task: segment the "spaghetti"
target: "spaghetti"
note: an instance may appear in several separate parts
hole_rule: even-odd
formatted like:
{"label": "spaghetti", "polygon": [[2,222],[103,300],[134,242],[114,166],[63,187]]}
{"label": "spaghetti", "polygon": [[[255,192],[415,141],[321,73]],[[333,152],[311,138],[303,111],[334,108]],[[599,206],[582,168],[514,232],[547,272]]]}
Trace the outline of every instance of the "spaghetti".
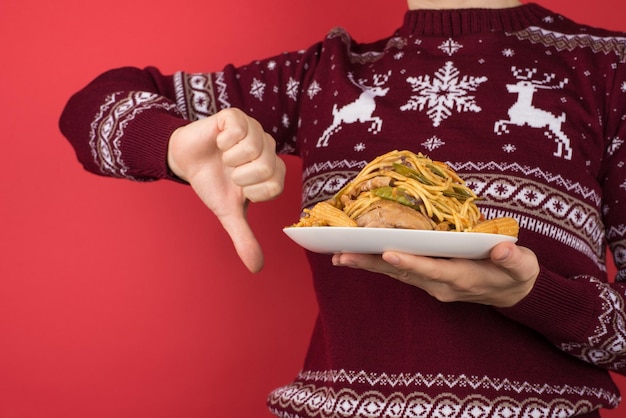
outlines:
{"label": "spaghetti", "polygon": [[[420,153],[394,150],[378,157],[366,165],[357,176],[328,201],[318,203],[313,208],[304,210],[304,214],[294,226],[300,227],[313,226],[360,226],[395,227],[466,232],[475,231],[506,234],[517,236],[519,228],[514,218],[500,218],[486,222],[476,203],[480,199],[450,167],[442,162],[434,161]],[[400,218],[405,218],[400,224]]]}

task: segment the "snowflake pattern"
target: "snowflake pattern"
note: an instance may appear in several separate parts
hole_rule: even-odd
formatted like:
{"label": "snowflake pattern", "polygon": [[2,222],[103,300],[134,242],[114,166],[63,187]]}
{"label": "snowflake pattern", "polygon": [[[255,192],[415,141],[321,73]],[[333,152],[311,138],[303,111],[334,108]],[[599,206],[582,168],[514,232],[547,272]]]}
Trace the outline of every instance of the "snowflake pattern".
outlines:
{"label": "snowflake pattern", "polygon": [[362,143],[359,143],[354,146],[354,150],[357,152],[361,152],[365,150],[366,148],[365,144],[361,142]]}
{"label": "snowflake pattern", "polygon": [[408,102],[400,108],[402,111],[415,110],[423,111],[427,107],[427,114],[433,122],[433,126],[437,127],[452,114],[453,110],[460,112],[472,112],[479,113],[482,109],[475,102],[475,98],[467,93],[475,91],[480,84],[487,81],[487,77],[461,76],[459,71],[450,60],[442,68],[437,71],[432,79],[429,75],[407,78],[407,82],[412,86],[412,91],[417,94],[411,96]]}
{"label": "snowflake pattern", "polygon": [[307,94],[311,100],[315,96],[321,91],[321,87],[317,81],[313,81],[307,90]]}
{"label": "snowflake pattern", "polygon": [[276,61],[272,60],[268,62],[267,67],[270,71],[275,70],[277,66],[277,65]]}
{"label": "snowflake pattern", "polygon": [[428,150],[432,152],[434,150],[444,145],[446,143],[436,136],[433,136],[421,144],[424,147]]}
{"label": "snowflake pattern", "polygon": [[438,48],[450,56],[459,51],[463,46],[457,42],[452,39],[448,39],[448,40],[442,43]]}
{"label": "snowflake pattern", "polygon": [[626,93],[626,81],[622,83],[621,86],[621,91],[625,93]]}
{"label": "snowflake pattern", "polygon": [[266,84],[255,78],[254,77],[252,84],[250,92],[251,95],[256,98],[260,101],[264,100],[263,99]]}
{"label": "snowflake pattern", "polygon": [[296,80],[292,78],[291,77],[288,81],[286,89],[287,96],[292,99],[292,100],[297,101],[298,96],[298,92],[300,83]]}
{"label": "snowflake pattern", "polygon": [[524,201],[527,202],[534,202],[538,201],[539,198],[538,193],[532,190],[527,190],[524,194]]}
{"label": "snowflake pattern", "polygon": [[504,152],[508,153],[512,153],[516,151],[516,146],[512,144],[505,144],[502,148]]}
{"label": "snowflake pattern", "polygon": [[508,48],[507,48],[502,51],[502,55],[505,57],[509,57],[509,58],[514,56],[515,54],[515,53],[512,49]]}
{"label": "snowflake pattern", "polygon": [[495,183],[494,186],[494,193],[500,196],[506,196],[511,192],[510,188],[507,184],[499,183]]}

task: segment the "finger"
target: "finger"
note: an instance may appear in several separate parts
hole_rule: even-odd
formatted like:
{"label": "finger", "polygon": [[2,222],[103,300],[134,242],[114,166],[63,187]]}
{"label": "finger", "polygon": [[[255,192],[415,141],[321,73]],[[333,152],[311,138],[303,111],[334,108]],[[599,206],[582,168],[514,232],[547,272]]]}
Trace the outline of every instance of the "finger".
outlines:
{"label": "finger", "polygon": [[247,135],[248,129],[248,118],[244,113],[237,109],[233,108],[229,108],[218,112],[215,116],[217,123],[217,128],[220,134],[217,139],[216,144],[220,150],[224,151],[231,148]]}
{"label": "finger", "polygon": [[274,199],[280,195],[284,190],[285,172],[286,170],[284,162],[277,157],[273,176],[269,180],[256,184],[251,185],[243,188],[243,195],[249,200],[253,202],[260,202]]}
{"label": "finger", "polygon": [[[264,144],[262,150],[259,154],[244,152],[244,155],[237,157],[230,157],[228,162],[224,161],[227,166],[235,162],[239,162],[251,157],[255,157],[251,161],[235,166],[232,176],[233,181],[238,185],[243,187],[269,180],[274,176],[279,164],[275,149],[275,142],[271,136],[263,133],[263,140]],[[235,147],[245,146],[239,144]],[[223,160],[227,158],[225,153]]]}
{"label": "finger", "polygon": [[520,247],[512,243],[506,242],[498,245],[493,248],[490,254],[490,258],[495,265],[507,271],[512,278],[516,280],[524,281],[536,278],[539,272],[539,267],[533,253],[523,247]]}
{"label": "finger", "polygon": [[265,147],[269,144],[272,150],[275,148],[274,142],[257,121],[246,116],[242,112],[228,112],[221,116],[220,131],[216,140],[216,144],[223,154],[222,158],[225,165],[233,167],[238,167],[258,159],[265,150]]}
{"label": "finger", "polygon": [[426,277],[433,281],[446,281],[447,278],[442,274],[446,272],[452,267],[450,260],[437,258],[413,255],[400,252],[388,251],[382,255],[384,261],[397,270],[404,272],[408,271],[415,275],[422,277]]}
{"label": "finger", "polygon": [[401,272],[397,268],[384,261],[380,255],[345,253],[338,253],[333,255],[332,263],[336,266],[341,266],[361,269],[384,274],[392,275]]}
{"label": "finger", "polygon": [[222,225],[230,237],[237,253],[239,257],[246,267],[253,273],[257,273],[263,268],[264,262],[264,257],[261,247],[247,221],[245,216],[239,216],[233,215],[220,218]]}

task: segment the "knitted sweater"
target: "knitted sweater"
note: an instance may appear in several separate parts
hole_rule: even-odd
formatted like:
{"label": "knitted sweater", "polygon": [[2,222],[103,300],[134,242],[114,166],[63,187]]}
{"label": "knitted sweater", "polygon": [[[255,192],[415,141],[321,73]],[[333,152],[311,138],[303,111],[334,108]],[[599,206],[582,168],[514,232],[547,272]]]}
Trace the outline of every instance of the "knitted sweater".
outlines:
{"label": "knitted sweater", "polygon": [[[228,107],[239,107],[257,120],[276,138],[279,151],[302,157],[303,208],[330,197],[371,159],[393,149],[409,149],[450,164],[484,200],[479,204],[487,217],[511,215],[520,222],[519,244],[533,249],[542,267],[532,292],[514,307],[503,309],[471,303],[441,303],[418,289],[389,278],[364,271],[333,267],[328,255],[308,253],[320,311],[303,368],[293,381],[269,394],[268,407],[278,417],[564,417],[588,414],[593,417],[601,407],[615,407],[621,398],[608,372],[626,373],[626,235],[626,64],[626,38],[621,34],[580,25],[533,3],[510,9],[408,10],[401,27],[389,38],[360,45],[341,29],[332,30],[325,39],[305,50],[285,53],[240,67],[228,66],[217,72],[164,75],[154,68],[113,70],[103,74],[69,100],[60,124],[85,168],[99,174],[139,180],[176,179],[166,166],[167,141],[172,131],[190,120],[202,118]],[[607,243],[612,250],[618,269],[617,278],[608,278],[604,259]]]}

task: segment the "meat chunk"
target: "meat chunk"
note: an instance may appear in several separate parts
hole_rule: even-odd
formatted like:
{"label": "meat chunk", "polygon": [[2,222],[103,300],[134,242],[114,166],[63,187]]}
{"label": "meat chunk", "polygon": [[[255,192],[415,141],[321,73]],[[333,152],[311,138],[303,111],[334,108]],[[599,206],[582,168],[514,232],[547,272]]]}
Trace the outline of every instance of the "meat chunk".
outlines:
{"label": "meat chunk", "polygon": [[431,219],[419,212],[405,205],[389,200],[380,200],[370,206],[369,210],[365,212],[355,219],[358,227],[383,228],[395,228],[425,230],[431,230],[435,229],[436,225]]}
{"label": "meat chunk", "polygon": [[369,191],[378,188],[388,186],[392,183],[392,178],[388,176],[376,176],[360,184],[356,187],[349,189],[349,191],[339,197],[343,205],[347,205],[351,201],[357,198],[361,193]]}

